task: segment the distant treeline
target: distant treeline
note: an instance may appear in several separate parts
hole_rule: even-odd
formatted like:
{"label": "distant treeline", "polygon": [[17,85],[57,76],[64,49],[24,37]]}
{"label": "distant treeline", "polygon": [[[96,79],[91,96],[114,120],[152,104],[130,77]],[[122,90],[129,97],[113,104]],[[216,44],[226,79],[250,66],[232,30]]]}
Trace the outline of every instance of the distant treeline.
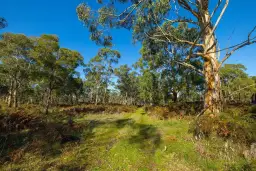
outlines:
{"label": "distant treeline", "polygon": [[[78,52],[68,49],[60,47],[58,37],[53,35],[43,35],[39,37],[30,37],[20,34],[5,33],[1,35],[0,46],[0,88],[1,98],[7,102],[10,107],[17,107],[21,104],[28,103],[45,105],[46,114],[51,106],[63,104],[93,103],[98,104],[107,104],[112,103],[116,104],[137,105],[167,105],[171,103],[184,102],[203,101],[205,86],[204,78],[194,70],[179,64],[167,55],[163,56],[155,55],[153,57],[147,56],[147,50],[142,48],[142,57],[131,67],[124,65],[117,67],[117,64],[121,55],[118,51],[107,48],[103,48],[99,49],[98,54],[94,57],[86,64],[83,63],[83,57]],[[227,64],[221,68],[222,100],[228,102],[250,102],[252,94],[255,92],[255,85],[256,77],[249,77],[245,72],[246,68],[240,64]],[[202,62],[199,60],[194,60],[193,65],[198,68],[202,68]],[[77,71],[78,67],[83,69],[85,77],[80,77],[80,73]]]}

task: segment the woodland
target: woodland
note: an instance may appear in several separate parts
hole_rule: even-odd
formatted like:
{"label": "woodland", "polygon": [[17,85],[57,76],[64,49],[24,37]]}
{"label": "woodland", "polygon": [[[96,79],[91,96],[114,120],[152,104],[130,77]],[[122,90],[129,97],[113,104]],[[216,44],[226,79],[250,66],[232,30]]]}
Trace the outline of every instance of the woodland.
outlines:
{"label": "woodland", "polygon": [[[85,63],[83,55],[77,51],[62,47],[58,35],[44,34],[37,36],[5,32],[0,36],[0,170],[161,170],[256,170],[256,75],[248,75],[246,65],[225,63],[235,53],[249,46],[256,46],[256,25],[248,33],[244,33],[246,39],[240,43],[225,47],[221,47],[216,35],[216,31],[229,4],[229,0],[149,0],[97,0],[99,8],[95,9],[86,3],[79,4],[75,10],[82,27],[90,33],[90,40],[98,46],[98,53]],[[124,64],[118,65],[122,55],[113,45],[115,38],[110,32],[119,29],[128,29],[132,34],[133,41],[141,43],[140,58],[132,65]],[[8,26],[8,19],[0,16],[0,29],[4,31]],[[82,75],[77,69],[82,68]]]}

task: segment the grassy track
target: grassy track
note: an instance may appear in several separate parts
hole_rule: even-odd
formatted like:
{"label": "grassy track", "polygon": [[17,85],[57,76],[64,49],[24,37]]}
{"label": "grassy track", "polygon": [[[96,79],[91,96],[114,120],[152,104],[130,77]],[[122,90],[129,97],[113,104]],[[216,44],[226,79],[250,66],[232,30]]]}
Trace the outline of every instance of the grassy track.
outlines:
{"label": "grassy track", "polygon": [[44,149],[37,152],[27,150],[18,162],[8,162],[0,166],[0,170],[93,170],[133,170],[138,170],[142,171],[153,170],[171,170],[175,171],[196,170],[239,170],[245,168],[247,164],[243,157],[238,154],[236,144],[226,143],[219,139],[212,139],[208,141],[205,140],[195,141],[188,132],[190,119],[186,119],[156,120],[146,115],[142,109],[138,109],[136,113],[128,114],[100,114],[86,115],[75,118],[75,124],[84,126],[80,127],[80,131],[75,133],[81,138],[80,143],[69,143],[62,145],[57,141],[53,143],[43,144]]}

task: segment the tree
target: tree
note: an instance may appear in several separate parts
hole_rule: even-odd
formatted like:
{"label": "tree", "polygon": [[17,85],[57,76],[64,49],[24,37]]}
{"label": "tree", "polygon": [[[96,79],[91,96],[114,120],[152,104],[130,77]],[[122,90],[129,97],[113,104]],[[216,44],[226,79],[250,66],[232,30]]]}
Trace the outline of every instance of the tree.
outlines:
{"label": "tree", "polygon": [[224,99],[228,102],[241,102],[239,103],[246,102],[250,102],[252,94],[256,91],[255,84],[254,80],[245,73],[246,69],[245,65],[239,64],[225,64],[220,70],[221,81],[222,85],[222,90]]}
{"label": "tree", "polygon": [[[110,36],[103,33],[108,28],[123,28],[132,29],[134,39],[138,41],[142,41],[149,38],[156,41],[154,43],[164,42],[168,44],[170,43],[185,44],[189,46],[189,53],[185,61],[189,61],[193,58],[201,58],[204,64],[203,71],[199,70],[187,62],[180,62],[183,65],[195,69],[204,76],[206,89],[204,103],[204,113],[211,113],[214,115],[219,115],[221,108],[221,88],[219,70],[224,62],[237,50],[251,44],[256,43],[256,37],[252,37],[252,34],[256,27],[248,34],[248,39],[236,45],[226,48],[227,52],[220,62],[218,53],[224,49],[219,49],[219,44],[215,34],[215,32],[225,11],[229,4],[229,0],[226,0],[223,5],[221,0],[217,1],[215,7],[211,12],[209,7],[210,1],[206,0],[134,0],[130,1],[126,0],[120,0],[114,1],[110,0],[104,2],[98,1],[102,6],[97,12],[93,11],[89,6],[83,3],[77,7],[77,13],[79,18],[89,30],[91,33],[91,39],[98,43],[105,42],[104,40],[111,40]],[[198,36],[194,39],[190,40],[180,35],[173,34],[170,27],[176,27],[176,23],[188,23],[191,29],[195,29],[198,30]],[[118,12],[117,3],[126,3],[127,7],[124,11]],[[184,10],[179,13],[178,9]],[[220,11],[219,15],[216,14]],[[180,15],[185,14],[183,17]]]}
{"label": "tree", "polygon": [[25,88],[26,87],[28,83],[31,70],[31,65],[32,67],[33,60],[29,55],[30,52],[32,48],[32,42],[29,38],[22,34],[21,34],[4,33],[1,37],[0,44],[1,48],[0,49],[0,71],[1,77],[5,78],[6,82],[8,85],[9,94],[8,97],[8,107],[13,107],[11,106],[17,107],[22,93],[21,88]]}
{"label": "tree", "polygon": [[91,99],[92,99],[94,95],[95,99],[95,104],[98,104],[100,100],[100,92],[102,96],[102,102],[105,104],[107,101],[108,88],[111,86],[111,77],[114,71],[113,65],[118,63],[118,60],[121,56],[119,52],[115,50],[112,50],[108,48],[103,48],[99,50],[97,55],[88,62],[90,63],[87,64],[85,69],[84,69],[86,77],[86,83],[85,84],[90,87],[91,91]]}
{"label": "tree", "polygon": [[[145,62],[148,62],[150,69],[156,69],[160,74],[161,80],[158,82],[160,83],[159,88],[165,90],[167,89],[163,95],[164,100],[170,93],[172,96],[172,101],[177,102],[179,96],[185,98],[190,96],[190,90],[194,89],[200,85],[202,85],[203,81],[198,82],[202,77],[195,72],[190,68],[187,67],[180,64],[186,57],[189,52],[188,45],[184,44],[170,43],[168,44],[164,42],[160,42],[156,44],[154,40],[150,39],[143,39],[143,45],[141,51],[142,57]],[[196,30],[189,29],[187,24],[178,24],[177,28],[171,27],[169,28],[172,33],[178,35],[185,37],[189,39],[193,39],[197,34]],[[202,69],[202,61],[198,59],[194,59],[190,61],[192,65],[195,69]],[[186,87],[186,93],[182,92]]]}
{"label": "tree", "polygon": [[83,83],[82,79],[78,77],[79,78],[77,78],[72,75],[70,75],[66,77],[65,81],[64,81],[62,86],[58,89],[57,90],[57,95],[58,99],[62,100],[63,101],[64,99],[64,104],[77,104],[81,95],[83,94]]}
{"label": "tree", "polygon": [[138,79],[137,79],[135,71],[133,71],[126,65],[121,65],[120,67],[115,69],[115,74],[117,77],[118,78],[117,83],[117,88],[124,99],[124,104],[134,104],[137,99],[138,93]]}
{"label": "tree", "polygon": [[45,104],[45,112],[47,115],[52,100],[52,96],[53,90],[60,88],[65,80],[71,76],[76,73],[75,70],[79,65],[83,63],[83,58],[78,52],[74,51],[64,48],[60,48],[59,44],[59,40],[57,36],[51,35],[43,35],[40,37],[35,39],[34,44],[33,50],[30,55],[35,59],[39,74],[37,78],[40,80],[40,85],[45,91],[45,96],[44,100]]}

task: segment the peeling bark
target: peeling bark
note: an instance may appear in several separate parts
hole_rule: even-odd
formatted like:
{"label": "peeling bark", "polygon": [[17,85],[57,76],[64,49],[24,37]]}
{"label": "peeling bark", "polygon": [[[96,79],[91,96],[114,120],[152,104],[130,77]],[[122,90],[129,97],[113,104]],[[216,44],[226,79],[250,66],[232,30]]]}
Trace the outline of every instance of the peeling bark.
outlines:
{"label": "peeling bark", "polygon": [[209,113],[215,115],[215,116],[219,115],[219,114],[221,110],[221,95],[220,97],[221,91],[221,87],[219,74],[209,61],[206,61],[204,65],[204,69],[206,86],[205,98],[204,103],[205,113]]}
{"label": "peeling bark", "polygon": [[206,89],[205,96],[204,105],[205,113],[209,113],[214,115],[215,116],[219,115],[219,114],[221,110],[221,85],[220,78],[218,70],[219,68],[219,64],[216,51],[217,51],[216,39],[213,33],[213,29],[211,25],[209,25],[211,17],[210,16],[208,11],[204,11],[204,16],[203,14],[201,29],[204,29],[203,35],[204,45],[204,53],[205,55],[203,56],[204,60],[204,73],[206,85]]}

